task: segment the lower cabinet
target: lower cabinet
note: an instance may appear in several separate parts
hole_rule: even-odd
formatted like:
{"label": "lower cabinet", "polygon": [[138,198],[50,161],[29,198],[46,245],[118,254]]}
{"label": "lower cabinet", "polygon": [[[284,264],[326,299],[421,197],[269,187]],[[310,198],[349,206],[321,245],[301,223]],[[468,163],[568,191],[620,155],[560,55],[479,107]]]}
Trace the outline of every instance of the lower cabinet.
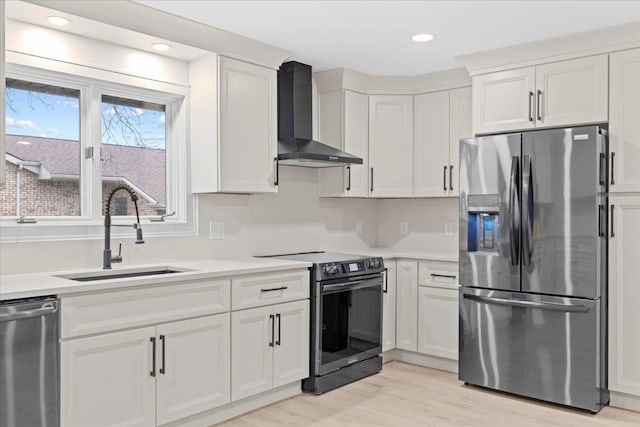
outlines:
{"label": "lower cabinet", "polygon": [[441,357],[458,360],[458,290],[419,286],[418,291],[418,352]]}
{"label": "lower cabinet", "polygon": [[384,260],[384,264],[386,269],[385,273],[383,293],[382,342],[382,351],[390,350],[396,347],[396,295],[397,291],[396,278],[396,260]]}
{"label": "lower cabinet", "polygon": [[418,313],[417,288],[418,288],[418,265],[417,261],[399,260],[397,263],[397,287],[396,306],[397,310],[396,321],[396,347],[403,350],[417,351],[417,335]]}
{"label": "lower cabinet", "polygon": [[232,373],[231,396],[234,401],[260,393],[307,377],[309,370],[309,300],[292,302],[233,312],[231,316],[232,330]]}
{"label": "lower cabinet", "polygon": [[216,315],[66,341],[61,343],[61,426],[95,427],[116,425],[137,426],[153,426],[176,420],[229,402],[230,330],[229,313]]}

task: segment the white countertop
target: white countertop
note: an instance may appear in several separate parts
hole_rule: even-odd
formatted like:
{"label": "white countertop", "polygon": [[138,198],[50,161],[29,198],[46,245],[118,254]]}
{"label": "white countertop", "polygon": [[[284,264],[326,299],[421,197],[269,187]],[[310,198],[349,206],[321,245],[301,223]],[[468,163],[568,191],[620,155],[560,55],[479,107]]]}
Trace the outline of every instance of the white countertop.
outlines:
{"label": "white countertop", "polygon": [[385,258],[401,258],[423,260],[458,262],[458,254],[448,254],[427,252],[419,250],[407,249],[379,248],[368,248],[366,249],[355,249],[339,250],[343,253],[349,253],[370,256],[375,256]]}
{"label": "white countertop", "polygon": [[204,260],[158,264],[153,264],[113,267],[112,273],[137,270],[173,268],[182,271],[178,273],[149,276],[99,280],[88,282],[76,281],[58,276],[65,275],[84,275],[109,273],[102,269],[84,270],[77,270],[0,276],[0,300],[4,300],[51,295],[69,295],[145,286],[199,279],[227,277],[248,274],[272,272],[285,270],[309,268],[311,264],[306,262],[292,261],[269,258],[245,257],[241,258],[210,260]]}

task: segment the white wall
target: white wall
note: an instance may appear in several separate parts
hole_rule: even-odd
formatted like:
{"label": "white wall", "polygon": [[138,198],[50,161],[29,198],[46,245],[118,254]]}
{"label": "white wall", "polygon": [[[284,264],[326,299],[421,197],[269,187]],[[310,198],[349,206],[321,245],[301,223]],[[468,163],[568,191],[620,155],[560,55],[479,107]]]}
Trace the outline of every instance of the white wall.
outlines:
{"label": "white wall", "polygon": [[[117,248],[118,243],[123,243],[123,262],[121,266],[148,263],[168,263],[180,260],[271,254],[313,250],[330,250],[366,248],[377,246],[378,236],[376,200],[322,199],[317,198],[317,170],[307,168],[281,167],[279,192],[275,194],[253,195],[201,195],[199,201],[199,235],[194,237],[179,237],[163,238],[147,237],[145,245],[135,245],[133,241],[134,233],[127,239],[113,239],[111,248]],[[6,243],[0,244],[0,270],[2,275],[35,272],[92,268],[101,268],[103,239],[65,241]],[[209,221],[225,221],[225,240],[210,240],[208,235]],[[355,220],[363,220],[363,235],[355,235]]]}
{"label": "white wall", "polygon": [[[458,198],[452,199],[438,198],[440,199],[420,199],[380,200],[377,208],[378,226],[378,246],[404,250],[418,250],[426,252],[456,255],[458,251]],[[409,235],[400,235],[400,221],[409,223]],[[453,223],[454,235],[445,235],[445,226],[447,222]]]}

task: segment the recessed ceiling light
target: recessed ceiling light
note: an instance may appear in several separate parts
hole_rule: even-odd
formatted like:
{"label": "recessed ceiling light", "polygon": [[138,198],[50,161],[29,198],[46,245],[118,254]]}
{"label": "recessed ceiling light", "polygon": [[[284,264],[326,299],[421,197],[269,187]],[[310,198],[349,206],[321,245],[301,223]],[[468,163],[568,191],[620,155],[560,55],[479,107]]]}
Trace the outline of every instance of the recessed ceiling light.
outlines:
{"label": "recessed ceiling light", "polygon": [[167,51],[170,47],[170,45],[163,43],[155,43],[151,45],[155,50],[160,51]]}
{"label": "recessed ceiling light", "polygon": [[68,24],[69,22],[70,21],[66,18],[57,16],[49,16],[48,18],[48,22],[54,25],[63,26]]}
{"label": "recessed ceiling light", "polygon": [[434,39],[434,36],[430,34],[424,33],[420,34],[416,34],[412,36],[412,40],[415,42],[426,42],[430,41]]}
{"label": "recessed ceiling light", "polygon": [[30,145],[31,143],[27,141],[21,140],[16,142],[18,143],[16,144],[26,145]]}

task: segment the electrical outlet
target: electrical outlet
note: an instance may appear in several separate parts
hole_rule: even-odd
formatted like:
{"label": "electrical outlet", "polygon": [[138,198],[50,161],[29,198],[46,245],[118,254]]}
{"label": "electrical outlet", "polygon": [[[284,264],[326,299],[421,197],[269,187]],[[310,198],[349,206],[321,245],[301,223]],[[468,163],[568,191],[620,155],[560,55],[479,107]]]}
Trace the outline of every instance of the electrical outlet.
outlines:
{"label": "electrical outlet", "polygon": [[225,226],[224,222],[220,222],[210,221],[209,224],[209,235],[210,239],[219,240],[223,240],[225,237]]}
{"label": "electrical outlet", "polygon": [[409,231],[409,226],[408,222],[400,222],[400,234],[403,235],[408,235]]}
{"label": "electrical outlet", "polygon": [[355,225],[356,234],[358,235],[362,235],[363,231],[363,224],[361,220],[356,220]]}
{"label": "electrical outlet", "polygon": [[449,235],[447,236],[453,235],[453,224],[452,222],[449,222],[445,223],[445,235]]}

